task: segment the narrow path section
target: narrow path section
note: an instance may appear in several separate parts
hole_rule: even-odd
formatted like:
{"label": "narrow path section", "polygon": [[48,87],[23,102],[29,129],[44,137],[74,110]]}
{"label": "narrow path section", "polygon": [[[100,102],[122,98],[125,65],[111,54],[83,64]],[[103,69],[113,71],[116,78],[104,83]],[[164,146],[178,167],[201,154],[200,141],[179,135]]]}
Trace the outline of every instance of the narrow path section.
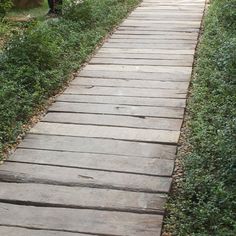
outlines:
{"label": "narrow path section", "polygon": [[185,108],[186,97],[191,75],[193,58],[204,8],[205,0],[144,0],[138,8],[124,21],[72,83],[50,108],[46,116],[29,133],[13,155],[0,168],[0,235],[15,236],[71,236],[75,235],[158,236],[161,232],[165,202],[171,186],[175,155]]}

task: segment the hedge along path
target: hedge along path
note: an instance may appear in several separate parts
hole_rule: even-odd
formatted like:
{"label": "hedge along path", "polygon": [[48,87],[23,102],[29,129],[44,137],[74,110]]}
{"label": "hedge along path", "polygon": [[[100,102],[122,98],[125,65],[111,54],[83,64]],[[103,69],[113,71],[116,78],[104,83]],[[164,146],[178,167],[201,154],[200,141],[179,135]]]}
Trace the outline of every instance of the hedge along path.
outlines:
{"label": "hedge along path", "polygon": [[205,0],[144,0],[117,29],[78,76],[49,109],[47,114],[29,133],[13,155],[0,168],[0,235],[14,236],[19,235],[43,236],[60,235],[66,236],[79,235],[160,235],[164,212],[164,205],[171,185],[175,154],[183,118],[187,92],[192,70],[193,57],[205,4]]}

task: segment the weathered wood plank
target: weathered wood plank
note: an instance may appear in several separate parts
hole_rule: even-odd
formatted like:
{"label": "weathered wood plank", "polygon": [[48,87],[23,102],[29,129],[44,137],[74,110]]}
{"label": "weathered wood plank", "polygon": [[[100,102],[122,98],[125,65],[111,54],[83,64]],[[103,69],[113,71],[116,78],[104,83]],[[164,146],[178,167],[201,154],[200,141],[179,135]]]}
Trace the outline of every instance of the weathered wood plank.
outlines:
{"label": "weathered wood plank", "polygon": [[55,135],[70,136],[81,137],[102,138],[120,140],[124,140],[146,142],[164,143],[177,144],[178,142],[180,131],[162,130],[157,130],[141,129],[121,127],[113,127],[90,125],[80,125],[68,124],[56,123],[40,122],[33,127],[30,131],[30,133],[39,134]]}
{"label": "weathered wood plank", "polygon": [[141,106],[162,107],[164,106],[169,107],[179,107],[184,108],[185,106],[186,100],[184,99],[159,98],[129,97],[121,96],[123,97],[115,96],[104,96],[100,95],[98,96],[82,95],[62,94],[56,98],[56,101],[65,102],[83,103],[100,104],[113,104],[124,105]]}
{"label": "weathered wood plank", "polygon": [[111,114],[133,116],[138,116],[144,119],[146,118],[144,117],[153,117],[178,118],[182,118],[184,112],[184,108],[170,107],[150,107],[120,105],[106,104],[93,104],[77,103],[55,102],[49,109],[49,111],[79,113],[105,114]]}
{"label": "weathered wood plank", "polygon": [[176,73],[164,72],[153,72],[141,72],[117,71],[95,70],[93,71],[83,70],[78,74],[81,76],[85,77],[100,78],[119,79],[128,79],[143,80],[168,81],[176,81],[174,82],[188,81],[189,83],[191,75],[187,74],[182,74],[175,72]]}
{"label": "weathered wood plank", "polygon": [[192,69],[188,67],[183,67],[179,68],[174,67],[160,66],[152,67],[154,66],[133,66],[115,65],[108,65],[110,66],[102,65],[87,65],[85,70],[98,70],[117,71],[121,71],[140,72],[164,72],[169,73],[167,72],[174,73],[187,74],[191,74]]}
{"label": "weathered wood plank", "polygon": [[[178,61],[185,62],[189,62],[193,63],[193,55],[188,55],[180,54],[182,55],[176,54],[161,54],[139,53],[132,53],[112,52],[114,53],[108,52],[98,52],[95,56],[94,58],[120,58],[139,59],[158,60],[171,60],[173,64],[177,61],[178,64],[180,62]],[[142,40],[141,38],[140,40]]]}
{"label": "weathered wood plank", "polygon": [[182,119],[172,119],[162,118],[140,117],[125,116],[115,115],[93,114],[73,113],[49,112],[43,119],[43,121],[57,123],[78,124],[111,126],[116,127],[123,127],[136,128],[151,129],[174,130],[179,131],[182,123]]}
{"label": "weathered wood plank", "polygon": [[37,135],[27,135],[24,140],[19,146],[19,147],[31,149],[53,150],[64,151],[77,152],[90,153],[111,154],[116,155],[142,157],[154,157],[166,159],[174,159],[176,151],[176,146],[147,143],[143,143],[127,141],[102,139],[87,138],[59,136]]}
{"label": "weathered wood plank", "polygon": [[165,20],[148,20],[150,21],[142,20],[136,20],[129,18],[123,22],[123,25],[141,26],[152,25],[169,25],[178,27],[181,26],[191,26],[196,27],[194,26],[200,27],[200,21],[196,21],[188,20],[190,21],[178,20],[173,21]]}
{"label": "weathered wood plank", "polygon": [[138,49],[166,49],[171,50],[169,49],[184,50],[191,50],[195,49],[196,45],[192,44],[167,44],[149,43],[128,43],[124,42],[122,43],[112,42],[108,42],[103,44],[103,48],[121,48]]}
{"label": "weathered wood plank", "polygon": [[[42,230],[40,227],[40,230],[36,229],[35,230],[33,229],[21,228],[20,224],[18,227],[10,226],[0,226],[0,235],[11,236],[75,236],[75,233],[71,233],[62,231],[46,230]],[[92,234],[86,234],[76,233],[76,236],[87,236]]]}
{"label": "weathered wood plank", "polygon": [[149,11],[156,12],[160,11],[163,12],[167,12],[167,13],[172,11],[175,12],[185,12],[190,13],[192,12],[197,13],[202,13],[204,9],[204,7],[202,6],[199,8],[194,7],[196,6],[178,6],[180,5],[174,6],[152,6],[154,5],[149,6],[145,6],[139,5],[141,6],[137,7],[135,11],[137,12],[142,11],[142,12]]}
{"label": "weathered wood plank", "polygon": [[107,40],[108,42],[113,43],[135,43],[152,44],[163,44],[168,45],[172,44],[177,45],[190,45],[188,44],[196,45],[196,40],[191,40],[173,39],[172,40],[166,39],[161,39],[155,38],[157,39],[153,39],[147,38],[149,37],[139,39],[137,38],[131,38],[133,39],[126,38],[124,41],[124,38],[119,39],[119,38],[112,37]]}
{"label": "weathered wood plank", "polygon": [[143,59],[133,58],[135,59],[125,58],[127,56],[123,55],[123,58],[114,58],[115,56],[116,55],[112,56],[110,57],[112,58],[104,58],[94,57],[94,58],[90,60],[90,64],[95,64],[118,65],[142,65],[161,66],[175,66],[192,67],[192,61],[187,62],[182,60],[159,60]]}
{"label": "weathered wood plank", "polygon": [[[183,55],[193,55],[193,50],[177,50],[159,49],[142,49],[144,48],[136,49],[132,48],[128,49],[120,48],[112,48],[114,49],[108,48],[100,48],[102,49],[98,51],[104,53],[131,53],[148,54],[146,53],[155,54],[167,54],[174,55],[172,54]],[[160,72],[162,71],[157,71]],[[166,70],[165,72],[167,72]]]}
{"label": "weathered wood plank", "polygon": [[70,186],[89,187],[107,189],[112,189],[142,192],[158,193],[160,192],[164,193],[168,193],[170,188],[171,182],[171,178],[167,177],[152,176],[136,174],[123,173],[106,171],[72,168],[53,166],[21,163],[7,162],[0,169],[0,177],[3,182],[30,183],[38,183],[55,185]]}
{"label": "weathered wood plank", "polygon": [[172,160],[164,159],[152,158],[134,157],[130,157],[118,155],[92,154],[94,153],[74,153],[70,152],[50,151],[45,150],[23,149],[17,149],[15,153],[9,157],[8,161],[20,162],[25,163],[40,164],[61,166],[79,168],[84,168],[98,170],[103,170],[121,172],[142,174],[153,175],[166,176],[170,177],[172,175],[174,164]]}
{"label": "weathered wood plank", "polygon": [[77,77],[70,83],[73,85],[87,86],[92,85],[96,86],[119,87],[146,88],[159,89],[157,88],[170,89],[180,89],[187,90],[188,86],[189,86],[189,82],[179,82],[159,81],[151,81],[133,80],[125,79],[127,80],[121,79],[116,79],[110,80],[112,79],[94,78],[81,77]]}
{"label": "weathered wood plank", "polygon": [[[147,97],[152,98],[150,97],[159,98],[179,98],[181,99],[186,98],[187,92],[185,89],[158,89],[136,88],[136,89],[121,87],[108,87],[88,86],[70,86],[70,87],[66,89],[64,93],[67,94],[71,94],[92,95],[101,95],[105,96],[108,95],[117,96],[138,97]],[[93,65],[96,66],[98,65]]]}
{"label": "weathered wood plank", "polygon": [[11,225],[15,226],[39,229],[47,229],[63,231],[70,231],[76,233],[81,233],[79,232],[107,235],[131,235],[154,236],[160,235],[163,216],[148,214],[142,214],[118,212],[100,211],[81,209],[79,211],[75,209],[66,209],[60,208],[40,207],[24,206],[0,203],[0,225]]}
{"label": "weathered wood plank", "polygon": [[[118,28],[116,31],[117,34],[140,35],[164,35],[178,35],[182,33],[186,33],[187,35],[191,35],[191,37],[195,38],[194,35],[197,35],[197,29],[195,30],[185,30],[187,29],[171,30],[159,29],[159,31],[157,30],[139,30],[141,29],[131,30],[130,28],[126,27],[126,29]],[[195,53],[191,53],[192,56]]]}
{"label": "weathered wood plank", "polygon": [[161,30],[164,26],[165,29],[189,29],[191,26],[191,29],[199,29],[200,27],[200,22],[196,21],[174,21],[164,22],[156,20],[143,20],[145,19],[133,20],[130,19],[125,21],[119,26],[122,27],[144,27],[156,29],[160,28]]}
{"label": "weathered wood plank", "polygon": [[172,27],[167,28],[163,26],[162,28],[140,26],[141,27],[135,26],[136,27],[128,26],[120,26],[117,31],[120,32],[125,31],[129,33],[130,35],[130,32],[135,32],[137,35],[137,33],[146,34],[144,33],[151,34],[149,33],[153,34],[153,32],[162,31],[166,32],[168,35],[168,32],[182,32],[195,33],[199,31],[199,29],[197,28],[194,29],[190,27],[191,28],[182,28],[180,27],[176,28]]}
{"label": "weathered wood plank", "polygon": [[156,213],[163,214],[164,210],[164,205],[166,202],[166,194],[159,194],[136,192],[123,191],[119,190],[105,189],[73,187],[40,184],[10,183],[0,183],[0,201],[7,201],[12,203],[17,202],[24,204],[31,203],[31,205],[44,206],[50,206],[67,208],[82,209],[108,210],[113,211],[133,212],[140,213]]}
{"label": "weathered wood plank", "polygon": [[143,34],[145,35],[139,34],[125,34],[115,33],[110,37],[113,39],[142,39],[159,40],[170,40],[168,41],[175,40],[190,41],[194,41],[197,39],[197,35],[188,35],[174,34],[176,35],[170,34],[152,34],[154,35],[148,34]]}

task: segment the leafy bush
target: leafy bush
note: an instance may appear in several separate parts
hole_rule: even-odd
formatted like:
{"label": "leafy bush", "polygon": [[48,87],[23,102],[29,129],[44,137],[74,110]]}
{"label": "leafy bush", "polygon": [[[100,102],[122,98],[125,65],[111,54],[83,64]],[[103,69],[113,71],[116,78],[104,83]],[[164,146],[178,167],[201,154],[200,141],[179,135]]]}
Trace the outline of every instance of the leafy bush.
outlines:
{"label": "leafy bush", "polygon": [[12,0],[1,0],[0,3],[0,19],[1,19],[5,16],[7,12],[13,5]]}
{"label": "leafy bush", "polygon": [[37,21],[27,24],[24,31],[15,35],[5,46],[4,50],[0,54],[0,136],[0,149],[4,143],[14,142],[17,136],[21,131],[22,124],[26,123],[29,118],[33,115],[38,106],[44,103],[45,99],[54,94],[62,87],[72,71],[79,68],[96,46],[113,26],[118,23],[134,7],[138,4],[139,0],[102,0],[98,1],[92,0],[87,0],[82,3],[75,6],[75,1],[71,1],[71,6],[66,3],[65,10],[65,17],[58,19],[53,19],[45,21]]}
{"label": "leafy bush", "polygon": [[177,193],[173,195],[168,207],[171,214],[165,219],[174,235],[184,236],[191,235],[206,236],[210,235],[219,236],[231,236],[236,235],[236,122],[236,43],[235,8],[236,0],[214,0],[211,5],[205,21],[205,29],[200,46],[195,74],[193,82],[193,92],[190,101],[189,110],[191,118],[189,126],[191,132],[188,138],[192,147],[192,151],[183,159],[184,176]]}

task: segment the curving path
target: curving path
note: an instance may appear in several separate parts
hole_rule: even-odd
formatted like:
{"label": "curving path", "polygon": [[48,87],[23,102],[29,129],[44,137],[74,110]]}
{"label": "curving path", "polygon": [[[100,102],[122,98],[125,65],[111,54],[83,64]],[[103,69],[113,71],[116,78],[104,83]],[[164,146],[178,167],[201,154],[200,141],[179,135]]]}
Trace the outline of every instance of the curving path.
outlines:
{"label": "curving path", "polygon": [[50,108],[46,116],[28,134],[15,152],[5,164],[0,167],[0,235],[13,236],[53,236],[96,235],[159,236],[161,232],[165,202],[171,186],[175,155],[185,108],[186,98],[191,75],[193,58],[204,8],[205,0],[144,0],[141,4],[118,28],[72,83]]}

